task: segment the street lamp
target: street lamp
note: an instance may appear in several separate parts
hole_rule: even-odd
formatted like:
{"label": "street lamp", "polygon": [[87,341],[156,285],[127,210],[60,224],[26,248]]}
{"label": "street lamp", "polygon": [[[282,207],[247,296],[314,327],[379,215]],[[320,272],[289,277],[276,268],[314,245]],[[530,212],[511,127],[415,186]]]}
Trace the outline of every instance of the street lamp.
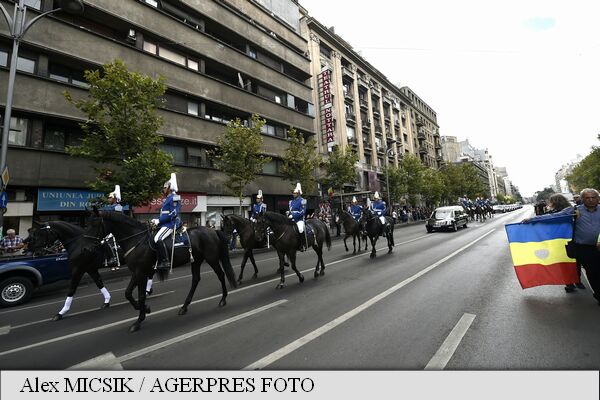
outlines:
{"label": "street lamp", "polygon": [[[60,11],[64,11],[71,14],[82,14],[84,7],[82,0],[59,0],[59,8],[45,12],[26,22],[26,11],[25,0],[20,0],[15,4],[12,18],[0,2],[0,9],[8,25],[10,33],[13,39],[13,47],[10,64],[6,104],[3,122],[2,141],[2,145],[0,157],[0,173],[3,173],[6,167],[8,145],[13,96],[19,45],[24,36],[32,25],[42,18],[50,14]],[[3,213],[0,212],[0,229],[2,229],[3,223]]]}
{"label": "street lamp", "polygon": [[389,148],[387,144],[392,145],[398,142],[395,139],[385,140],[385,152],[386,174],[386,184],[388,199],[388,207],[393,208],[391,201],[391,193],[389,185],[389,163],[388,156],[393,153],[394,148],[393,147]]}

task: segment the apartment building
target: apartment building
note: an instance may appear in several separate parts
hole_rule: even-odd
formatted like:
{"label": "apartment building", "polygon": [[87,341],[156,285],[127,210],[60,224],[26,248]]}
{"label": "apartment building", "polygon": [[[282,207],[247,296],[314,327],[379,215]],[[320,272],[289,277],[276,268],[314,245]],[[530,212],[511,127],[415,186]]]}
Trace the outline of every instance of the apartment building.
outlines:
{"label": "apartment building", "polygon": [[384,165],[397,165],[405,154],[418,154],[425,165],[435,168],[439,167],[442,161],[438,127],[435,112],[408,87],[401,88],[391,83],[384,75],[361,56],[341,37],[308,14],[304,14],[301,20],[301,34],[308,42],[308,51],[311,61],[310,69],[312,74],[313,98],[318,147],[320,152],[326,156],[335,145],[344,148],[348,145],[358,154],[357,185],[350,185],[344,190],[366,192],[385,189]]}
{"label": "apartment building", "polygon": [[[307,41],[299,32],[300,5],[294,0],[277,1],[277,9],[269,9],[271,2],[246,0],[84,0],[85,12],[78,16],[58,13],[42,18],[27,33],[19,51],[8,155],[8,163],[11,179],[8,191],[10,201],[4,224],[5,229],[12,227],[24,234],[32,219],[63,219],[80,223],[85,200],[100,195],[87,190],[85,182],[92,180],[94,173],[90,161],[72,158],[65,153],[65,147],[80,142],[82,135],[78,123],[85,118],[75,107],[65,101],[62,93],[67,89],[76,97],[86,97],[87,85],[83,78],[83,72],[120,58],[133,70],[155,77],[164,76],[168,87],[165,106],[158,112],[165,122],[159,133],[165,140],[162,148],[173,155],[183,202],[184,219],[192,225],[205,223],[209,218],[218,222],[217,214],[237,211],[238,200],[227,193],[224,186],[226,176],[214,168],[208,153],[231,119],[238,118],[247,121],[254,112],[268,121],[263,129],[264,153],[274,159],[250,188],[243,204],[250,205],[252,195],[260,188],[271,211],[286,208],[293,184],[282,180],[280,175],[281,157],[288,145],[287,130],[291,125],[307,137],[314,135],[314,106],[310,59],[306,53]],[[12,41],[5,21],[0,26],[0,110],[4,110]],[[52,0],[26,0],[28,20],[57,7],[57,2]],[[161,205],[154,201],[148,208],[136,210],[136,214],[153,213]],[[6,9],[12,12],[14,1],[0,0]]]}

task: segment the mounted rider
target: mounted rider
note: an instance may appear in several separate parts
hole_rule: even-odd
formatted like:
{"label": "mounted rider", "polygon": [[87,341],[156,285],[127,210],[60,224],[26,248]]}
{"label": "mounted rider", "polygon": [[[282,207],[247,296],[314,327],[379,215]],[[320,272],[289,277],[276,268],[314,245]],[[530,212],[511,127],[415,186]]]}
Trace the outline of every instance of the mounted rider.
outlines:
{"label": "mounted rider", "polygon": [[381,198],[378,191],[376,191],[373,197],[373,201],[371,203],[370,208],[373,213],[379,218],[381,222],[384,226],[384,231],[388,231],[389,225],[385,217],[387,210],[386,204]]}
{"label": "mounted rider", "polygon": [[294,221],[295,223],[299,245],[299,251],[305,251],[307,247],[307,244],[304,219],[306,211],[306,200],[301,196],[302,194],[301,184],[298,182],[293,192],[294,198],[289,201],[289,210],[288,217]]}
{"label": "mounted rider", "polygon": [[349,212],[357,223],[360,223],[361,217],[362,219],[363,210],[362,206],[358,205],[358,201],[354,195],[352,199],[352,204],[349,206],[347,211]]}
{"label": "mounted rider", "polygon": [[158,230],[154,238],[155,243],[157,243],[157,248],[159,256],[159,262],[158,269],[171,269],[170,262],[171,258],[167,251],[167,247],[164,241],[167,238],[183,225],[179,217],[181,206],[180,196],[176,193],[178,189],[177,181],[175,173],[171,173],[171,178],[163,185],[163,195],[166,197],[161,208],[160,214],[158,219],[152,220],[157,226]]}
{"label": "mounted rider", "polygon": [[[105,266],[111,267],[111,270],[118,270],[120,266],[120,262],[118,254],[119,247],[113,234],[109,233],[103,240],[102,242],[105,246]],[[108,201],[108,206],[104,207],[106,211],[120,212],[123,213],[123,206],[120,204],[121,200],[121,196],[120,185],[115,185],[114,191],[109,193],[107,197]]]}
{"label": "mounted rider", "polygon": [[267,206],[263,201],[263,195],[262,190],[258,190],[258,194],[256,196],[256,203],[253,205],[250,220],[255,223],[259,215],[264,214],[267,210]]}

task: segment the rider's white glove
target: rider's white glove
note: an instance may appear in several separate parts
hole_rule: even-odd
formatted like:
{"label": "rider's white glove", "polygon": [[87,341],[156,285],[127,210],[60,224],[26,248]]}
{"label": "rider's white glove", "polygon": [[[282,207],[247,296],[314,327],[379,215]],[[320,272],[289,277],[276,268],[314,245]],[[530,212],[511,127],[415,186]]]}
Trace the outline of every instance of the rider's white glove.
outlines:
{"label": "rider's white glove", "polygon": [[153,225],[158,226],[159,222],[159,220],[157,219],[153,219],[149,221],[153,224]]}

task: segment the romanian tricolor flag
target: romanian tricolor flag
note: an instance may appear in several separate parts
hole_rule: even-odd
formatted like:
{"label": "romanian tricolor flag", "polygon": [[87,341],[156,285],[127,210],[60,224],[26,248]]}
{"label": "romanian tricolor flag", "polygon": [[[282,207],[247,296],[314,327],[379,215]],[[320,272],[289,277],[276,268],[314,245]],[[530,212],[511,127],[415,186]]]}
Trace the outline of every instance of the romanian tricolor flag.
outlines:
{"label": "romanian tricolor flag", "polygon": [[511,254],[517,277],[523,289],[543,285],[561,285],[579,282],[575,260],[568,257],[565,250],[565,244],[572,239],[572,216],[564,215],[525,224],[520,223],[505,225],[508,238]]}

